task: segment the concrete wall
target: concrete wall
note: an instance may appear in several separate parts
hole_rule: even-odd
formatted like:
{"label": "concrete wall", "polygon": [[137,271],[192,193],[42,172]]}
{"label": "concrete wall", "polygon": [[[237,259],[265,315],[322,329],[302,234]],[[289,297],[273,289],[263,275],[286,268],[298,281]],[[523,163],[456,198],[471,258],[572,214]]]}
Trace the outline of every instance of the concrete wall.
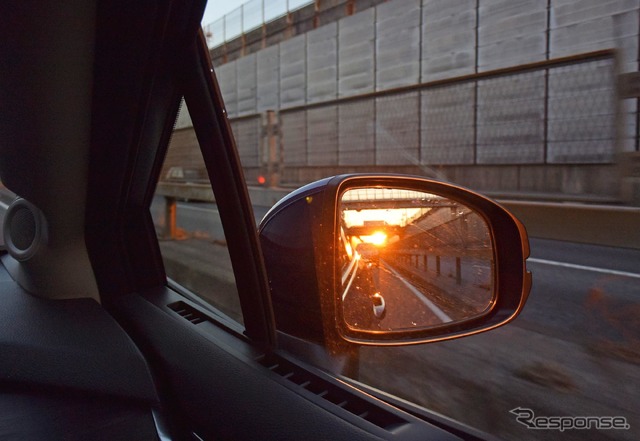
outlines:
{"label": "concrete wall", "polygon": [[375,88],[375,58],[376,24],[375,20],[376,8],[371,8],[360,13],[341,19],[338,23],[338,97],[344,97],[373,92]]}
{"label": "concrete wall", "polygon": [[476,73],[476,23],[477,17],[476,0],[434,0],[422,2],[422,26],[421,81],[426,82]]}
{"label": "concrete wall", "polygon": [[[324,172],[372,169],[390,171],[405,169],[439,174],[477,188],[500,191],[561,192],[592,192],[597,196],[616,198],[616,152],[637,150],[637,99],[617,101],[614,92],[616,73],[638,71],[639,0],[406,0],[356,2],[356,13],[346,17],[346,1],[321,2],[322,11],[303,8],[287,21],[270,23],[262,34],[262,46],[252,43],[247,55],[222,64],[220,47],[214,51],[221,88],[230,118],[280,108],[285,179],[303,180],[317,172],[290,169],[305,166]],[[419,91],[335,104],[333,100],[563,57],[601,49],[616,49],[619,56],[615,70],[610,60],[468,82],[454,83]],[[249,143],[242,154],[246,166],[254,163],[258,127],[247,123],[234,124],[237,138]],[[612,123],[621,109],[622,131]],[[240,51],[231,41],[224,50]]]}
{"label": "concrete wall", "polygon": [[239,155],[242,159],[242,162],[245,167],[258,167],[260,164],[260,145],[261,119],[256,117],[238,119],[231,122],[232,130],[234,134]]}
{"label": "concrete wall", "polygon": [[475,92],[475,84],[470,83],[462,85],[452,85],[422,92],[421,111],[422,115],[421,126],[421,156],[423,164],[473,164],[475,160],[474,148],[475,144],[474,130],[475,118],[474,108],[468,104],[474,102]]}
{"label": "concrete wall", "polygon": [[547,10],[547,2],[538,0],[480,0],[478,11],[478,55],[477,60],[479,72],[505,67],[545,60],[547,43],[546,35],[548,15]]}
{"label": "concrete wall", "polygon": [[306,102],[310,104],[313,103],[333,100],[337,97],[338,83],[337,23],[335,22],[313,30],[307,33],[306,62],[307,71],[306,72]]}
{"label": "concrete wall", "polygon": [[251,54],[241,58],[236,61],[236,85],[237,89],[236,93],[237,99],[237,113],[239,116],[256,113],[257,109],[257,75],[256,54]]}
{"label": "concrete wall", "polygon": [[280,82],[279,84],[280,108],[284,108],[303,105],[306,104],[307,59],[306,54],[307,45],[306,40],[307,36],[304,34],[283,42],[279,44],[280,50]]}
{"label": "concrete wall", "polygon": [[378,91],[416,84],[420,81],[421,5],[419,0],[396,0],[376,6],[376,40],[375,67],[376,89]]}
{"label": "concrete wall", "polygon": [[215,70],[220,87],[225,103],[226,110],[230,116],[237,116],[238,111],[237,86],[237,72],[236,68],[237,62],[221,65]]}
{"label": "concrete wall", "polygon": [[[549,41],[549,57],[567,56],[572,54],[610,48],[616,48],[618,52],[620,72],[638,72],[638,21],[638,12],[639,6],[637,0],[553,0],[550,12]],[[637,100],[626,100],[622,105],[624,117],[623,139],[619,149],[623,151],[632,151],[637,149],[637,127],[636,123],[637,107]],[[552,154],[560,160],[573,148],[578,148],[560,140],[552,150],[560,150]],[[587,142],[585,147],[593,161],[607,154],[597,144]],[[578,107],[589,103],[592,98],[587,93],[573,99],[573,109],[562,109],[573,111]]]}
{"label": "concrete wall", "polygon": [[256,78],[257,104],[257,111],[261,112],[272,109],[278,109],[280,106],[280,98],[279,93],[280,87],[280,46],[276,45],[267,48],[257,53],[257,74]]}
{"label": "concrete wall", "polygon": [[283,146],[283,161],[285,166],[303,166],[307,165],[307,110],[300,110],[302,111],[282,113],[280,116],[281,124],[281,142]]}

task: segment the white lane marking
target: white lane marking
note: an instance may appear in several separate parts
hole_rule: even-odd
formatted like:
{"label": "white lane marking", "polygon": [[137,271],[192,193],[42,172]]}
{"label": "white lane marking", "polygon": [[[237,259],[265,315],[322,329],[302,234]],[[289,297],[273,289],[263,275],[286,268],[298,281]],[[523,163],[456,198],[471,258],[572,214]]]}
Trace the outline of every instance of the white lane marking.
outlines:
{"label": "white lane marking", "polygon": [[347,269],[343,272],[342,279],[343,286],[348,276],[351,272],[354,266],[358,261],[360,256],[356,255],[351,261]]}
{"label": "white lane marking", "polygon": [[424,296],[421,292],[402,277],[402,276],[389,266],[387,264],[383,263],[386,269],[387,269],[396,277],[405,284],[406,287],[411,290],[413,294],[427,306],[442,322],[450,322],[453,320],[430,300]]}
{"label": "white lane marking", "polygon": [[199,211],[211,213],[219,213],[218,209],[212,208],[206,208],[190,206],[191,205],[178,204],[178,208],[188,209],[196,211]]}
{"label": "white lane marking", "polygon": [[342,299],[344,301],[354,280],[357,273],[358,266],[357,268],[357,265],[354,269],[354,263],[356,264],[359,259],[359,255],[356,255],[352,261],[352,263],[345,273],[342,278],[343,284],[344,286],[344,283],[347,277],[349,272],[351,272],[351,277],[348,283],[343,292]]}
{"label": "white lane marking", "polygon": [[640,274],[622,271],[593,267],[561,262],[542,259],[532,258],[528,258],[527,261],[529,262],[538,263],[568,268],[581,270],[594,272],[627,277],[636,278],[640,278]]}

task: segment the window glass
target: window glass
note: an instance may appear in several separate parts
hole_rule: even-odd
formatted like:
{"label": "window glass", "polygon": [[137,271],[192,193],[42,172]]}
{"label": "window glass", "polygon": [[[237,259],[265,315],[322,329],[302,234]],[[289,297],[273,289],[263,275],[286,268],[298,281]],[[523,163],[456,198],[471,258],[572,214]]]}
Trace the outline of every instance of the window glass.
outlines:
{"label": "window glass", "polygon": [[[567,8],[565,2],[509,2],[494,0],[449,2],[444,0],[376,0],[367,8],[344,8],[344,14],[309,10],[317,26],[294,22],[293,26],[310,31],[294,34],[268,27],[261,43],[240,38],[212,48],[211,54],[250,187],[278,200],[282,192],[334,174],[357,172],[413,174],[452,182],[500,199],[545,207],[552,213],[524,223],[531,233],[531,256],[527,265],[533,273],[533,288],[523,312],[514,322],[491,332],[452,341],[404,347],[362,347],[358,380],[505,439],[636,439],[640,419],[640,279],[637,222],[627,215],[640,206],[638,175],[640,153],[638,92],[631,84],[638,72],[637,45],[640,6],[596,8]],[[631,428],[608,429],[570,430],[532,430],[519,421],[518,408],[541,418],[567,416],[580,425],[580,417],[621,417]],[[585,209],[597,204],[608,216],[592,211],[569,211],[571,207]],[[617,235],[622,240],[614,244],[606,238]]]}
{"label": "window glass", "polygon": [[239,299],[227,245],[221,221],[197,139],[185,106],[184,105],[172,136],[151,208],[166,272],[168,277],[206,301],[237,322],[243,322]]}

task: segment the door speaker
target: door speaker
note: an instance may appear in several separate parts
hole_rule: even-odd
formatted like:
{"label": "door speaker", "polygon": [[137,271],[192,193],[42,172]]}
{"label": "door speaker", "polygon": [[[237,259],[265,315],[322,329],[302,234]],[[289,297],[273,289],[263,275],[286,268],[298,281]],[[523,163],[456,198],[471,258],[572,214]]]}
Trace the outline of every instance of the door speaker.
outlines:
{"label": "door speaker", "polygon": [[24,199],[18,198],[10,204],[5,214],[3,226],[3,236],[6,248],[11,256],[20,261],[25,261],[34,256],[46,237],[45,218],[43,214],[36,206]]}

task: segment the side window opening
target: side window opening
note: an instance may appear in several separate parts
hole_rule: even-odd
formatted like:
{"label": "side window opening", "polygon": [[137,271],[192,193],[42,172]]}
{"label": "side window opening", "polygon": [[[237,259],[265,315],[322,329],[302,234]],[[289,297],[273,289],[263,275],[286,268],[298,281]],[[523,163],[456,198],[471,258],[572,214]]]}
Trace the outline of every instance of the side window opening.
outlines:
{"label": "side window opening", "polygon": [[235,278],[220,217],[198,142],[185,106],[183,105],[170,142],[151,207],[151,212],[156,229],[167,277],[196,295],[242,325],[243,320]]}

